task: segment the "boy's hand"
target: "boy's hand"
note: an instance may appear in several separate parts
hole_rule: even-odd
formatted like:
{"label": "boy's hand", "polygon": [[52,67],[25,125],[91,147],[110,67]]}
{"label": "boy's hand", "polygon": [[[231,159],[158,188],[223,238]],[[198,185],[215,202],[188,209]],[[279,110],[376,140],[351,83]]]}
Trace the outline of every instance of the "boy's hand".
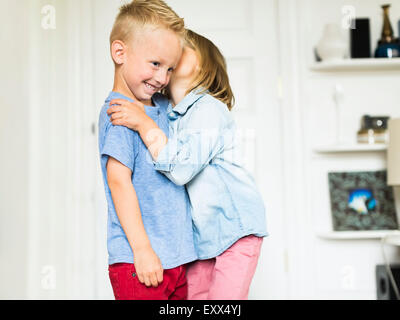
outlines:
{"label": "boy's hand", "polygon": [[107,110],[107,114],[112,116],[110,119],[113,125],[120,126],[124,126],[136,131],[138,131],[139,126],[149,117],[146,115],[144,105],[140,102],[136,101],[132,102],[122,99],[115,99],[109,102],[111,107]]}
{"label": "boy's hand", "polygon": [[144,284],[148,287],[152,286],[156,287],[163,282],[163,268],[160,260],[151,247],[144,249],[134,251],[134,263],[137,275],[140,282]]}

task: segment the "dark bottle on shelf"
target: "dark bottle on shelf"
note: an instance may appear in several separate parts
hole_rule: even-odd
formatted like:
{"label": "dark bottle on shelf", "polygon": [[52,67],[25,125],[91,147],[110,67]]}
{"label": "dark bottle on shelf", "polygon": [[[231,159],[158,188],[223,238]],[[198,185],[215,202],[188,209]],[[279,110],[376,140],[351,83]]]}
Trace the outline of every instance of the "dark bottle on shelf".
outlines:
{"label": "dark bottle on shelf", "polygon": [[375,52],[375,58],[391,58],[400,57],[400,44],[398,39],[394,37],[394,33],[391,24],[389,16],[389,10],[390,6],[391,5],[387,4],[382,6],[384,18],[381,38],[378,42],[378,46]]}

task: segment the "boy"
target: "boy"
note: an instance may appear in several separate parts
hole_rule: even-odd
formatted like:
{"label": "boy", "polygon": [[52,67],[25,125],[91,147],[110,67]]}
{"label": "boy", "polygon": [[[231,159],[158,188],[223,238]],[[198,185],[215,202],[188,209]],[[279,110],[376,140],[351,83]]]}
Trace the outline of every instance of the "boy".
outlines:
{"label": "boy", "polygon": [[101,164],[108,206],[108,232],[107,241],[109,257],[109,274],[114,293],[116,299],[155,300],[186,299],[187,291],[185,264],[196,259],[193,239],[189,200],[185,188],[177,186],[163,175],[155,171],[149,153],[137,133],[125,127],[112,125],[107,112],[110,100],[119,99],[138,102],[166,134],[168,134],[168,121],[166,113],[168,102],[166,98],[157,92],[164,88],[168,83],[172,72],[178,63],[182,52],[181,37],[184,31],[184,21],[161,0],[135,0],[121,7],[110,37],[111,53],[115,67],[114,86],[101,111],[99,118],[99,147],[101,158]]}

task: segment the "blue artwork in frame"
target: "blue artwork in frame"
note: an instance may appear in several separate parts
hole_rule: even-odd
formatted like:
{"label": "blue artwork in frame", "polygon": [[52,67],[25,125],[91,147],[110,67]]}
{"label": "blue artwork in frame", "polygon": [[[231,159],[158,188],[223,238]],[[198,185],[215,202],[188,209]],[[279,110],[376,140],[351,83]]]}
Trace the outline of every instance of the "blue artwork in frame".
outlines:
{"label": "blue artwork in frame", "polygon": [[369,214],[375,211],[376,207],[376,200],[371,189],[354,189],[349,192],[349,196],[348,205],[350,209],[351,210],[352,210],[356,213],[364,215]]}
{"label": "blue artwork in frame", "polygon": [[395,204],[394,199],[393,188],[388,186],[386,182],[386,171],[368,171],[366,172],[332,172],[328,173],[333,229],[337,231],[374,230],[391,230],[398,229],[398,224]]}

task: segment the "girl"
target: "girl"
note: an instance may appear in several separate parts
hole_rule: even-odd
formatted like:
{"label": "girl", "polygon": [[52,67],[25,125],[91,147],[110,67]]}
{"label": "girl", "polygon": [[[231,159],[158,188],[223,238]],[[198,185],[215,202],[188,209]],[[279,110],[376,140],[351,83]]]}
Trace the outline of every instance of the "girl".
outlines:
{"label": "girl", "polygon": [[[147,116],[139,102],[130,103],[123,100],[112,100],[109,105],[116,105],[108,109],[113,125],[122,125],[138,132],[151,154],[155,169],[162,173],[178,185],[186,185],[191,203],[195,245],[199,260],[189,265],[187,270],[188,292],[188,300],[238,300],[247,299],[249,289],[256,267],[260,252],[263,237],[267,236],[264,205],[253,179],[242,167],[237,159],[237,146],[235,136],[235,124],[229,112],[233,106],[234,99],[228,78],[225,59],[215,45],[207,39],[189,30],[185,37],[185,44],[181,60],[171,76],[171,80],[166,93],[171,100],[167,112],[170,123],[169,140],[153,120]],[[156,69],[159,62],[149,61]]]}

